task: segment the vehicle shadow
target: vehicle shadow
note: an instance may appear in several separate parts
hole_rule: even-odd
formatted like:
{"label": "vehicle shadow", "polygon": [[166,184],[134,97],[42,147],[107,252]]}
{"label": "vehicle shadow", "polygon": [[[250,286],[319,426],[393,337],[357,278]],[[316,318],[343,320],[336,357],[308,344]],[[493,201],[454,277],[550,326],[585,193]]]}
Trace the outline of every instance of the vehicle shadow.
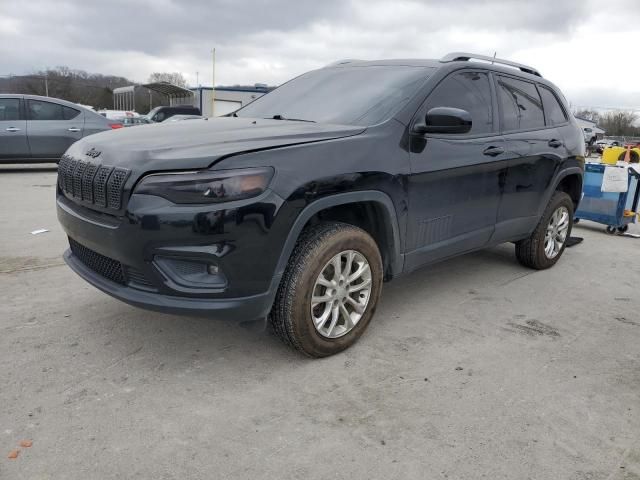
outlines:
{"label": "vehicle shadow", "polygon": [[[234,370],[254,369],[261,370],[260,364],[274,366],[294,363],[302,366],[311,360],[287,347],[278,339],[268,324],[264,330],[247,328],[224,320],[159,314],[113,302],[110,306],[117,311],[108,316],[118,323],[112,331],[121,333],[111,337],[111,342],[127,344],[136,337],[146,357],[152,357],[166,372],[175,368],[177,373],[186,364],[196,361],[200,364],[216,364],[215,371],[227,365]],[[442,262],[410,274],[384,285],[383,296],[368,335],[374,335],[378,327],[384,328],[385,323],[403,321],[396,313],[419,298],[421,302],[446,294],[450,295],[456,290],[466,294],[472,286],[480,290],[487,280],[494,283],[519,276],[529,271],[516,262],[512,247],[505,245],[473,253]],[[136,350],[132,344],[127,347],[123,349]],[[350,353],[339,362],[355,353]]]}
{"label": "vehicle shadow", "polygon": [[21,173],[19,174],[30,173],[34,173],[53,172],[57,171],[57,164],[46,164],[48,165],[43,164],[17,165],[0,165],[0,174],[8,173],[10,174]]}

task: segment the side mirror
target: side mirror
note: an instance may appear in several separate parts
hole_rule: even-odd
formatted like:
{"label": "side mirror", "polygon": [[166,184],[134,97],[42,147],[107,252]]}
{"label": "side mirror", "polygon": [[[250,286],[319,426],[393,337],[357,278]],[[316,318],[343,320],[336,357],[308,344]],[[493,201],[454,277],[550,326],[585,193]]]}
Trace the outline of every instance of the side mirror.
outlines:
{"label": "side mirror", "polygon": [[432,133],[449,134],[462,134],[467,133],[471,130],[472,124],[472,119],[470,113],[464,110],[450,107],[435,107],[428,111],[425,118],[425,123],[420,122],[414,125],[414,132],[420,134]]}

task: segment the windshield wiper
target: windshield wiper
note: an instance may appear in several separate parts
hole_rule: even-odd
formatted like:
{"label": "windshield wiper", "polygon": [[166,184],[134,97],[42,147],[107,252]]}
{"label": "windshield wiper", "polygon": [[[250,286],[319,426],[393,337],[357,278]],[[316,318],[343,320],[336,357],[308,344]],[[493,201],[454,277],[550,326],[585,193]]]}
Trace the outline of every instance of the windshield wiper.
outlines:
{"label": "windshield wiper", "polygon": [[291,118],[287,118],[282,115],[278,114],[274,115],[269,119],[272,119],[277,120],[296,121],[307,122],[312,123],[316,123],[315,121],[311,120],[301,119]]}

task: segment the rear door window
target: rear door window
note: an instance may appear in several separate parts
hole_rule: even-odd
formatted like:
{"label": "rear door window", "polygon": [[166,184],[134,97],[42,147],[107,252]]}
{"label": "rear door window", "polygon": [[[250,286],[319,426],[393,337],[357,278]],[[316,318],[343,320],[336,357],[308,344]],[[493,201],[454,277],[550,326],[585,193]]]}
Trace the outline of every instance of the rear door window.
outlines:
{"label": "rear door window", "polygon": [[547,87],[540,85],[539,90],[542,98],[547,124],[548,125],[553,126],[565,123],[569,120],[560,102],[554,93]]}
{"label": "rear door window", "polygon": [[70,120],[78,116],[81,112],[78,110],[70,107],[64,106],[62,107],[63,111],[63,116],[64,120]]}
{"label": "rear door window", "polygon": [[451,107],[466,110],[472,115],[472,127],[469,134],[488,134],[493,132],[493,115],[491,90],[488,73],[471,71],[452,74],[437,85],[427,99],[425,113],[431,108],[440,107]]}
{"label": "rear door window", "polygon": [[498,98],[501,110],[502,131],[512,131],[543,128],[545,127],[545,122],[541,99],[535,84],[529,82],[508,77],[497,76],[497,86]]}
{"label": "rear door window", "polygon": [[14,121],[20,119],[20,100],[17,98],[0,98],[0,121]]}
{"label": "rear door window", "polygon": [[27,105],[28,119],[33,121],[54,120],[64,120],[63,106],[55,103],[37,100],[28,100]]}

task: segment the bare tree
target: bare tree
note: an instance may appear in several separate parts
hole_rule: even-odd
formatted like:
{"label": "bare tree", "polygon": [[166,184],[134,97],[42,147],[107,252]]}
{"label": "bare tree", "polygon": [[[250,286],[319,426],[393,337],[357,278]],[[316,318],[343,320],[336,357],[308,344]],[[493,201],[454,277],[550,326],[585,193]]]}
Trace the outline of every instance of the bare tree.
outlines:
{"label": "bare tree", "polygon": [[600,119],[600,115],[598,111],[592,109],[584,108],[583,109],[579,109],[574,112],[574,116],[597,123]]}
{"label": "bare tree", "polygon": [[167,82],[176,85],[180,87],[186,87],[187,85],[186,79],[184,77],[181,73],[177,72],[169,73],[171,72],[154,72],[149,76],[148,81],[149,83],[160,82]]}
{"label": "bare tree", "polygon": [[638,119],[638,115],[632,111],[619,111],[609,112],[601,116],[599,124],[600,128],[604,129],[607,135],[616,136],[637,136],[640,132],[640,128],[634,124]]}

